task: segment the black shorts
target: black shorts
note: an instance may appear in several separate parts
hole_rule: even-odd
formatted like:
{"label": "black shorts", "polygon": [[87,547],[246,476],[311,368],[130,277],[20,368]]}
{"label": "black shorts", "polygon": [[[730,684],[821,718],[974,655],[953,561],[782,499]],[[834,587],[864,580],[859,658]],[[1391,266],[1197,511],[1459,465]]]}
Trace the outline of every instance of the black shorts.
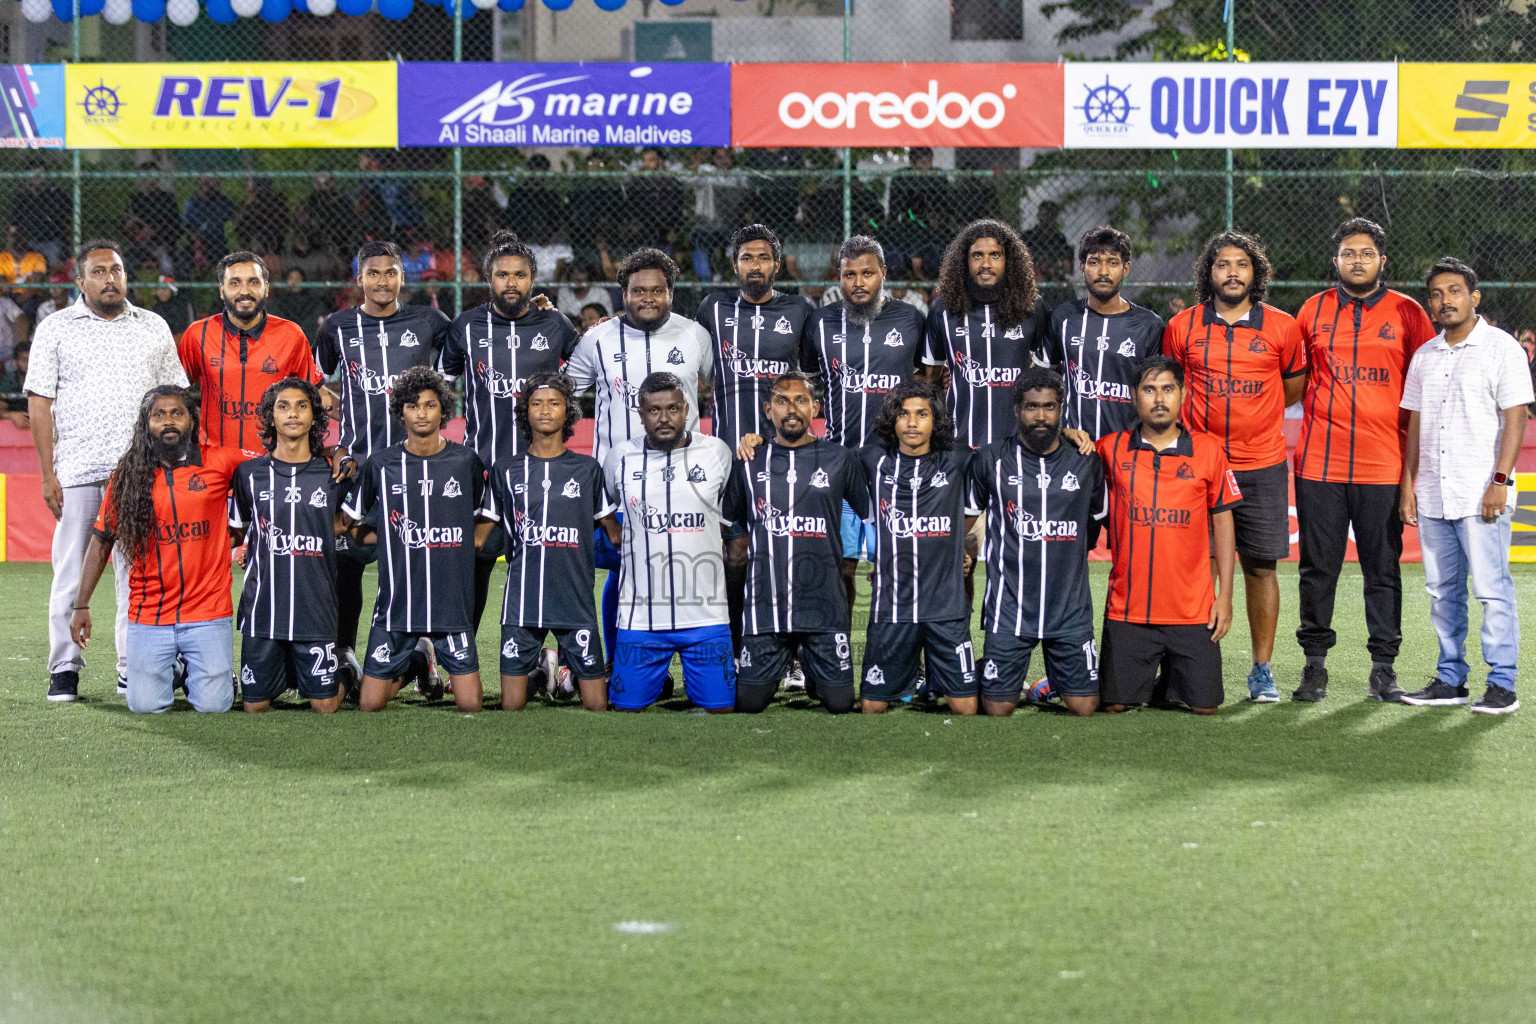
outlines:
{"label": "black shorts", "polygon": [[474,634],[470,632],[420,634],[388,631],[376,625],[370,628],[364,670],[367,675],[386,680],[395,679],[403,675],[408,667],[411,655],[415,652],[417,640],[425,636],[432,640],[438,661],[450,675],[464,675],[479,671],[479,666]]}
{"label": "black shorts", "polygon": [[1168,666],[1168,696],[1196,708],[1218,708],[1224,700],[1220,644],[1212,642],[1210,632],[1205,625],[1147,625],[1108,620],[1104,626],[1100,698],[1105,705],[1141,705],[1151,702],[1160,667],[1166,655]]}
{"label": "black shorts", "polygon": [[576,679],[599,679],[606,675],[599,628],[595,623],[589,626],[566,628],[530,627],[503,625],[501,634],[500,675],[526,677],[537,667],[547,634],[554,633],[561,659]]}
{"label": "black shorts", "polygon": [[997,703],[1018,703],[1027,681],[1032,653],[1037,646],[1042,648],[1045,671],[1055,691],[1064,696],[1080,697],[1097,696],[1100,689],[1097,651],[1091,632],[1078,637],[1037,638],[1016,636],[1012,634],[987,632],[984,638],[981,693],[986,700]]}
{"label": "black shorts", "polygon": [[968,618],[926,623],[869,623],[863,664],[862,699],[890,703],[915,694],[920,657],[926,656],[927,681],[930,691],[947,697],[968,698],[978,695],[978,680]]}
{"label": "black shorts", "polygon": [[796,646],[808,682],[820,693],[838,689],[853,690],[854,684],[850,638],[847,632],[799,632],[795,633],[769,633],[743,637],[737,660],[737,689],[772,686],[776,690],[788,669]]}
{"label": "black shorts", "polygon": [[1256,560],[1283,560],[1290,555],[1289,496],[1289,471],[1286,463],[1282,462],[1273,466],[1252,470],[1232,471],[1243,497],[1232,509],[1237,552]]}
{"label": "black shorts", "polygon": [[242,635],[240,676],[242,699],[252,703],[268,702],[277,698],[291,685],[296,685],[301,698],[309,700],[320,700],[334,698],[339,691],[339,681],[335,676],[338,665],[335,642],[275,640]]}

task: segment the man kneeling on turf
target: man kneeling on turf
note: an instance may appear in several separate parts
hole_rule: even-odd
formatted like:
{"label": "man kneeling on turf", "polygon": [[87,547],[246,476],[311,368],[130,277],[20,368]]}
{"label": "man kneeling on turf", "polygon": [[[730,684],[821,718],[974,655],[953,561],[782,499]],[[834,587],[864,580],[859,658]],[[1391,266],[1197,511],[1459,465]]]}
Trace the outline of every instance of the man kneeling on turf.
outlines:
{"label": "man kneeling on turf", "polygon": [[925,660],[930,691],[944,697],[950,713],[975,716],[979,703],[977,673],[969,626],[970,608],[964,594],[965,536],[980,513],[966,500],[972,451],[954,444],[954,425],[941,394],[925,381],[911,380],[898,385],[886,394],[874,431],[880,442],[858,449],[870,500],[866,520],[873,524],[876,543],[872,594],[863,664],[862,711],[867,714],[884,712],[891,703],[915,694],[920,663]]}
{"label": "man kneeling on turf", "polygon": [[[1141,423],[1132,429],[1102,437],[1096,442],[1109,489],[1109,523],[1112,564],[1105,616],[1100,700],[1105,711],[1116,712],[1151,702],[1160,664],[1168,660],[1168,699],[1181,701],[1197,714],[1214,715],[1224,698],[1219,642],[1231,627],[1235,542],[1231,508],[1243,499],[1219,439],[1181,428],[1178,418],[1185,393],[1182,365],[1163,355],[1145,358],[1133,368],[1133,400]],[[1220,591],[1213,590],[1211,567],[1213,553]]]}
{"label": "man kneeling on turf", "polygon": [[246,456],[236,449],[198,444],[198,407],[189,389],[164,384],[149,390],[143,398],[132,442],[111,475],[83,565],[70,629],[73,642],[85,649],[91,633],[90,597],[114,548],[130,567],[127,702],[133,712],[159,713],[174,703],[174,667],[178,657],[185,663],[188,700],[198,712],[224,712],[232,706],[232,621],[228,498],[237,468]]}
{"label": "man kneeling on turf", "polygon": [[595,578],[593,524],[594,520],[616,547],[621,538],[612,503],[607,500],[600,466],[594,458],[568,450],[566,444],[582,415],[571,377],[555,372],[536,372],[528,378],[514,409],[518,428],[529,440],[524,450],[499,460],[493,469],[482,516],[500,523],[505,537],[507,572],[502,610],[501,685],[503,710],[520,710],[526,705],[529,676],[540,660],[546,633],[554,632],[565,671],[576,677],[583,705],[589,711],[607,710],[607,680],[594,597]]}
{"label": "man kneeling on turf", "polygon": [[638,390],[638,410],[645,435],[614,446],[604,466],[609,498],[623,511],[618,623],[610,699],[617,710],[640,711],[660,699],[673,655],[680,654],[687,695],[696,706],[714,714],[734,710],[736,684],[723,553],[721,500],[731,471],[732,452],[722,440],[688,431],[689,402],[682,382],[674,373],[656,372],[645,377]]}
{"label": "man kneeling on turf", "polygon": [[268,454],[242,464],[237,472],[230,505],[229,527],[246,541],[245,577],[236,621],[242,635],[240,676],[243,709],[252,713],[264,712],[292,684],[314,711],[336,712],[346,694],[346,666],[339,663],[335,642],[337,620],[336,569],[336,536],[346,528],[340,505],[350,485],[339,481],[321,453],[327,424],[319,391],[306,380],[291,376],[268,387],[259,404],[257,434]]}
{"label": "man kneeling on turf", "polygon": [[[358,485],[342,511],[356,525],[352,536],[361,545],[380,543],[379,582],[359,704],[361,711],[379,711],[400,691],[408,668],[433,648],[451,676],[457,709],[468,714],[482,710],[482,689],[472,621],[475,554],[495,525],[475,515],[484,503],[486,471],[475,451],[441,437],[440,427],[453,413],[453,397],[442,377],[426,366],[416,366],[396,377],[390,401],[391,414],[403,420],[407,440],[373,453],[360,471]],[[363,522],[378,505],[377,528]]]}
{"label": "man kneeling on turf", "polygon": [[748,533],[727,543],[731,562],[747,567],[736,709],[750,714],[764,710],[776,692],[798,645],[808,688],[830,713],[851,712],[856,697],[849,637],[850,611],[842,581],[841,512],[845,499],[861,517],[867,515],[868,498],[858,457],[847,449],[809,433],[812,421],[819,411],[809,375],[793,371],[775,379],[764,411],[775,432],[772,438],[754,448],[752,457],[735,465],[726,494],[724,515],[734,523],[746,525]]}
{"label": "man kneeling on turf", "polygon": [[1022,371],[1013,392],[1016,433],[981,448],[971,462],[973,504],[987,511],[987,573],[981,620],[985,634],[981,690],[983,708],[988,715],[1009,716],[1017,706],[1035,647],[1040,646],[1050,686],[1074,715],[1091,716],[1098,705],[1099,681],[1087,556],[1097,537],[1095,522],[1104,516],[1104,475],[1097,454],[1085,454],[1061,439],[1061,416],[1065,387],[1061,377],[1047,368],[1031,367]]}

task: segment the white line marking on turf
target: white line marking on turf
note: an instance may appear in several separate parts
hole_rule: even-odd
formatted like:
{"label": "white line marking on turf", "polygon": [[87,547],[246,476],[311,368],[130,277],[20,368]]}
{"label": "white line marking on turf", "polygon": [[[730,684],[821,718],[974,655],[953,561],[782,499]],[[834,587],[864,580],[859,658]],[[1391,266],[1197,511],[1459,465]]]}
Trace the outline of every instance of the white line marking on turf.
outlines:
{"label": "white line marking on turf", "polygon": [[289,882],[297,884],[304,883],[306,880],[306,878],[301,876],[299,877],[289,877]]}
{"label": "white line marking on turf", "polygon": [[1063,970],[1059,972],[1059,977],[1064,980],[1083,979],[1087,973],[1083,970]]}
{"label": "white line marking on turf", "polygon": [[675,924],[662,922],[631,920],[616,922],[612,927],[616,931],[628,934],[660,934],[675,930]]}
{"label": "white line marking on turf", "polygon": [[1193,843],[1187,842],[1182,844],[1182,847],[1187,850],[1199,849],[1199,843]]}

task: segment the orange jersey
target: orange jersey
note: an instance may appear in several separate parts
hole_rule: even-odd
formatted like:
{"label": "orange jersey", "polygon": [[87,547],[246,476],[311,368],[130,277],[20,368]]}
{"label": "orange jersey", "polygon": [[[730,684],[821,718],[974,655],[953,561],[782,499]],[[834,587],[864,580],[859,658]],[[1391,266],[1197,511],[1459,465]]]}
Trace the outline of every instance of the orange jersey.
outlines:
{"label": "orange jersey", "polygon": [[1210,515],[1229,509],[1243,499],[1219,440],[1211,435],[1183,430],[1173,447],[1159,451],[1142,439],[1139,427],[1100,438],[1095,446],[1104,465],[1109,493],[1108,531],[1112,558],[1106,619],[1141,624],[1206,624],[1215,596],[1211,575]]}
{"label": "orange jersey", "polygon": [[1255,305],[1244,320],[1228,325],[1209,303],[1188,308],[1171,319],[1163,335],[1163,352],[1184,366],[1186,393],[1181,420],[1191,431],[1214,434],[1223,444],[1233,470],[1252,470],[1285,462],[1287,449],[1282,427],[1285,406],[1284,380],[1307,372],[1306,347],[1296,320],[1277,308],[1261,303]]}
{"label": "orange jersey", "polygon": [[1403,435],[1399,408],[1407,369],[1415,350],[1438,333],[1423,309],[1414,299],[1383,286],[1366,299],[1357,299],[1336,287],[1309,298],[1298,314],[1311,373],[1303,400],[1303,419],[1295,457],[1295,470],[1299,477],[1315,481],[1364,484],[1398,484],[1403,470]]}
{"label": "orange jersey", "polygon": [[[156,470],[153,491],[157,532],[155,547],[130,568],[129,618],[140,625],[169,625],[209,621],[232,616],[228,498],[237,468],[247,457],[237,449],[199,446],[188,463],[169,470]],[[105,541],[113,540],[115,521],[110,514],[111,488],[109,484],[94,530]]]}
{"label": "orange jersey", "polygon": [[183,334],[177,351],[191,383],[202,391],[200,441],[210,445],[238,448],[255,455],[264,452],[259,437],[258,409],[264,392],[272,384],[290,375],[318,384],[321,380],[305,333],[293,322],[269,315],[252,332],[241,331],[222,313],[192,323]]}

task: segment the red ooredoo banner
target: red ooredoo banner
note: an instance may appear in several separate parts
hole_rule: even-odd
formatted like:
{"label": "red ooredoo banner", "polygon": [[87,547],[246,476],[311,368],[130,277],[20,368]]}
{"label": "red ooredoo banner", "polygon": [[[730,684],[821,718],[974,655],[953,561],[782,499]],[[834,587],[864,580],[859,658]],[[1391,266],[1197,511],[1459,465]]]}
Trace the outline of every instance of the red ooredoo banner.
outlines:
{"label": "red ooredoo banner", "polygon": [[732,65],[732,143],[736,146],[890,146],[1061,147],[1063,139],[1063,73],[1060,64],[769,63]]}

